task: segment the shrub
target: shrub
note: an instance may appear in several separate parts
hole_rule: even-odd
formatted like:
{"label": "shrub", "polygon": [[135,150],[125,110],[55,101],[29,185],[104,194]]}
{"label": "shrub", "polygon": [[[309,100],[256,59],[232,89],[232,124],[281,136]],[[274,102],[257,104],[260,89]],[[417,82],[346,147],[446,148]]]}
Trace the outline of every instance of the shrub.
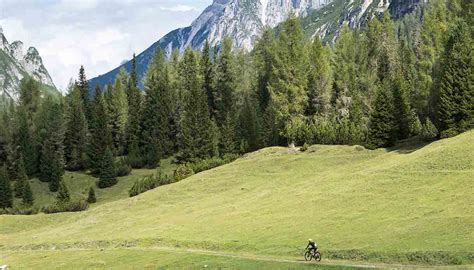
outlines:
{"label": "shrub", "polygon": [[410,115],[409,122],[409,127],[410,133],[412,136],[416,136],[420,134],[422,130],[422,125],[420,120],[415,111],[412,111]]}
{"label": "shrub", "polygon": [[95,191],[93,187],[90,187],[89,192],[88,190],[88,195],[87,202],[90,203],[96,203],[96,200]]}
{"label": "shrub", "polygon": [[180,181],[194,174],[192,167],[186,164],[180,164],[174,172],[174,177],[173,177],[176,182]]}
{"label": "shrub", "polygon": [[438,131],[437,129],[431,121],[427,118],[424,125],[423,125],[421,133],[421,136],[423,140],[428,142],[436,139],[438,135]]}
{"label": "shrub", "polygon": [[143,178],[136,181],[135,181],[133,185],[129,191],[129,196],[132,197],[136,196],[149,190],[151,190],[160,186],[167,185],[173,183],[173,179],[167,175],[165,175],[160,172],[157,174],[148,176]]}
{"label": "shrub", "polygon": [[[197,160],[192,163],[188,164],[191,168],[194,173],[191,174],[197,173],[211,169],[217,167],[227,164],[234,161],[235,160],[240,156],[236,154],[227,154],[222,157],[214,157],[207,159]],[[186,176],[189,177],[190,175]],[[181,180],[185,178],[180,179]]]}
{"label": "shrub", "polygon": [[146,164],[146,160],[138,150],[131,149],[128,156],[126,157],[126,161],[132,168],[137,169],[143,168]]}
{"label": "shrub", "polygon": [[125,176],[129,175],[132,170],[132,166],[129,164],[127,159],[123,158],[119,158],[119,159],[116,163],[115,168],[116,166],[116,176],[119,177]]}
{"label": "shrub", "polygon": [[306,142],[300,149],[301,152],[306,152],[309,148],[309,146]]}
{"label": "shrub", "polygon": [[65,180],[61,180],[59,185],[59,189],[57,195],[57,202],[60,203],[66,203],[70,201],[70,195],[67,187],[64,181]]}
{"label": "shrub", "polygon": [[459,134],[458,130],[457,130],[453,128],[446,130],[441,132],[440,136],[442,139],[454,137],[458,135]]}
{"label": "shrub", "polygon": [[46,214],[49,214],[63,212],[77,212],[87,210],[89,205],[85,200],[78,200],[80,201],[66,202],[62,203],[58,203],[51,205],[43,207],[41,211]]}
{"label": "shrub", "polygon": [[38,208],[30,206],[23,204],[21,204],[21,205],[10,208],[0,209],[0,215],[34,215],[38,213],[39,212]]}

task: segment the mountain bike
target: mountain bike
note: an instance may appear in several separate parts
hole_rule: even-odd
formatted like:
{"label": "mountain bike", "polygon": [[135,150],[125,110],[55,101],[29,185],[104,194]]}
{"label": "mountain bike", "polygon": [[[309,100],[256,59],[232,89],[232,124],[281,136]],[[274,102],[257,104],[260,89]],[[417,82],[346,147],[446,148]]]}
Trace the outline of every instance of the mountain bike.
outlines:
{"label": "mountain bike", "polygon": [[316,250],[314,250],[306,249],[305,254],[304,252],[304,257],[306,261],[311,261],[313,259],[318,262],[320,262],[322,257],[320,252]]}

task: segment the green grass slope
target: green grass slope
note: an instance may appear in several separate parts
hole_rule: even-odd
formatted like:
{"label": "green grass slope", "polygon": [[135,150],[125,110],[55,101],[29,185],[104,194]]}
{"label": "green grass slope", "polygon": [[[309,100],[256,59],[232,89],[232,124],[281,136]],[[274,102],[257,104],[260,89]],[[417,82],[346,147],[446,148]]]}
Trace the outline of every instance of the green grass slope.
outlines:
{"label": "green grass slope", "polygon": [[[30,216],[0,216],[0,251],[6,254],[6,262],[15,262],[32,250],[45,249],[65,250],[54,252],[59,259],[69,249],[99,250],[103,248],[126,252],[126,248],[150,249],[160,247],[191,248],[245,254],[299,258],[308,238],[316,238],[325,258],[411,264],[474,264],[474,211],[473,190],[474,168],[474,130],[453,138],[439,141],[418,149],[401,149],[369,151],[357,146],[312,146],[306,153],[294,152],[284,148],[268,148],[248,155],[230,164],[198,174],[175,184],[159,188],[136,197],[102,204],[86,212]],[[87,251],[83,258],[89,258]]]}
{"label": "green grass slope", "polygon": [[[89,205],[91,207],[95,207],[102,204],[122,199],[129,198],[129,193],[128,192],[136,180],[140,179],[158,172],[159,171],[170,176],[176,168],[176,164],[172,163],[172,158],[161,160],[159,168],[157,169],[145,169],[133,170],[130,175],[122,177],[118,177],[118,184],[112,187],[105,189],[100,189],[95,186],[98,179],[84,172],[66,172],[63,178],[70,193],[72,201],[73,200],[87,199],[89,188],[94,187],[96,195],[97,203]],[[49,191],[48,183],[42,182],[36,178],[29,180],[35,200],[33,205],[39,209],[44,206],[54,204],[56,200],[56,193]],[[22,202],[22,198],[18,198],[13,201],[16,206],[20,206]]]}

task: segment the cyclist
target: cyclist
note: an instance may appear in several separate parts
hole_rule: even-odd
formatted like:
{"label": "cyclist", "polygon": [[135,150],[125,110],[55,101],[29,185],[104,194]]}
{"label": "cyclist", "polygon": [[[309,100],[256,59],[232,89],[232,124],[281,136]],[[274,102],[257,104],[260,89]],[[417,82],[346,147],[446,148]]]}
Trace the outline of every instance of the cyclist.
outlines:
{"label": "cyclist", "polygon": [[311,239],[308,240],[308,244],[306,248],[307,249],[309,249],[312,253],[313,255],[317,250],[318,246],[317,246],[316,242]]}

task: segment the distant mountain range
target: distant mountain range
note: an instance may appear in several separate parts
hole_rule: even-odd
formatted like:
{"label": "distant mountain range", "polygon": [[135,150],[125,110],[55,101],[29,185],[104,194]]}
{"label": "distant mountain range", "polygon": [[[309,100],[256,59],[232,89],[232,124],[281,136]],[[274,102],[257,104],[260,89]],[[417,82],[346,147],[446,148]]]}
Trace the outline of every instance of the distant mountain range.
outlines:
{"label": "distant mountain range", "polygon": [[28,76],[33,78],[42,84],[42,90],[53,92],[57,92],[56,88],[47,70],[43,64],[42,60],[36,48],[30,46],[25,53],[23,46],[23,42],[19,41],[15,41],[10,44],[3,33],[3,29],[0,25],[0,104],[7,100],[17,100],[19,96],[20,83],[21,79]]}
{"label": "distant mountain range", "polygon": [[[394,18],[398,18],[411,11],[423,0],[274,0],[214,0],[190,26],[174,30],[166,35],[137,56],[137,70],[140,81],[144,74],[150,60],[158,46],[164,49],[168,55],[175,48],[182,52],[186,47],[201,48],[206,39],[213,45],[218,45],[226,35],[233,40],[234,47],[251,49],[264,28],[265,27],[275,27],[285,20],[291,12],[302,17],[302,25],[306,35],[311,37],[317,34],[329,42],[333,41],[344,23],[348,22],[351,27],[360,27],[365,20],[375,14],[389,9]],[[90,80],[91,89],[97,84],[104,85],[112,83],[120,68],[124,67],[129,72],[131,68],[131,62],[129,61],[111,71]]]}

